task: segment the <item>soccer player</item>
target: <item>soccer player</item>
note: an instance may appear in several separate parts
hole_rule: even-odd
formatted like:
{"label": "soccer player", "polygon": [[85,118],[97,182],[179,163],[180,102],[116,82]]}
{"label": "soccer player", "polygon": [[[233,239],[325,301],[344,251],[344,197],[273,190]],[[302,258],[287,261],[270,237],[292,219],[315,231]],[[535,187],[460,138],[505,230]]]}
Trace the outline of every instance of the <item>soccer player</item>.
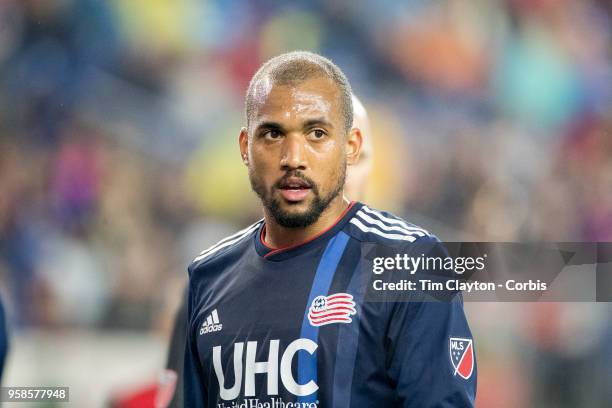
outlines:
{"label": "soccer player", "polygon": [[[187,325],[187,293],[183,298],[175,318],[170,340],[166,365],[167,369],[161,379],[160,390],[172,393],[171,399],[166,406],[162,406],[159,408],[183,408],[183,367],[185,336]],[[361,134],[362,144],[358,162],[347,168],[347,174],[344,191],[345,195],[356,200],[362,200],[365,194],[365,190],[370,172],[372,167],[373,143],[370,128],[370,121],[367,111],[359,99],[353,93],[352,100],[354,113],[352,127]]]}
{"label": "soccer player", "polygon": [[422,249],[438,242],[431,234],[386,212],[375,210],[359,202],[349,202],[343,195],[347,166],[357,163],[363,139],[354,127],[350,85],[341,70],[326,58],[307,52],[294,52],[275,57],[264,64],[252,78],[246,97],[246,125],[238,136],[242,160],[247,167],[252,188],[262,201],[264,219],[212,246],[195,258],[188,268],[190,278],[187,311],[187,337],[184,366],[184,400],[186,407],[457,407],[474,406],[476,375],[473,345],[459,293],[444,301],[377,301],[367,296],[372,253],[421,255]]}

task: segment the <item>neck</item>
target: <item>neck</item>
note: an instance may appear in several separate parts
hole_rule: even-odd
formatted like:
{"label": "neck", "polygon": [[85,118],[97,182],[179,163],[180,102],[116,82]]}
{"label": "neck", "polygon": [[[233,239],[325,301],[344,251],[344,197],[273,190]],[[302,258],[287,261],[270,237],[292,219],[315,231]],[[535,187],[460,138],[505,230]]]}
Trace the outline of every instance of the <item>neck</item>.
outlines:
{"label": "neck", "polygon": [[264,240],[265,244],[273,248],[282,248],[300,244],[320,234],[333,225],[347,208],[350,203],[343,195],[339,194],[324,211],[316,222],[304,228],[290,228],[284,227],[278,224],[268,211],[264,211],[264,215],[266,226]]}

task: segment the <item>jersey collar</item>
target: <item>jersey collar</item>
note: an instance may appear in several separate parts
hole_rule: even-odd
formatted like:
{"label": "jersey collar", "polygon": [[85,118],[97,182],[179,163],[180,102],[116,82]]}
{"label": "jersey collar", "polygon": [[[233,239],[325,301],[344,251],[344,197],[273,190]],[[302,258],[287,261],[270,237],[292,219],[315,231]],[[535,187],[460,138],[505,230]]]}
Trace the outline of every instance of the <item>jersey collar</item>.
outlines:
{"label": "jersey collar", "polygon": [[275,261],[279,261],[291,258],[300,254],[318,245],[323,242],[325,242],[338,233],[363,205],[362,203],[352,201],[349,205],[333,224],[325,230],[304,242],[286,247],[276,248],[272,248],[265,244],[263,240],[265,232],[265,222],[263,222],[254,235],[255,247],[258,254],[267,260]]}

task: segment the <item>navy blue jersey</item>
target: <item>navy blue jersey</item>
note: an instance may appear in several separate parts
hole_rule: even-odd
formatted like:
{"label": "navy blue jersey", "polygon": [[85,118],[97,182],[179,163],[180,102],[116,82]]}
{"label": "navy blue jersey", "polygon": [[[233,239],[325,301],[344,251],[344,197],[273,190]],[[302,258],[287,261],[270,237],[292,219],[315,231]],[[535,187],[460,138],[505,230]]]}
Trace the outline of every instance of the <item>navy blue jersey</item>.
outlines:
{"label": "navy blue jersey", "polygon": [[287,248],[271,249],[263,241],[266,226],[262,220],[202,252],[189,266],[188,323],[184,370],[184,399],[187,407],[415,407],[473,407],[476,390],[476,371],[474,345],[464,312],[460,292],[450,300],[437,302],[394,300],[383,301],[368,298],[372,275],[371,255],[379,250],[383,253],[413,254],[424,243],[439,243],[436,238],[425,231],[388,213],[374,210],[360,203],[352,203],[332,227],[305,243]]}

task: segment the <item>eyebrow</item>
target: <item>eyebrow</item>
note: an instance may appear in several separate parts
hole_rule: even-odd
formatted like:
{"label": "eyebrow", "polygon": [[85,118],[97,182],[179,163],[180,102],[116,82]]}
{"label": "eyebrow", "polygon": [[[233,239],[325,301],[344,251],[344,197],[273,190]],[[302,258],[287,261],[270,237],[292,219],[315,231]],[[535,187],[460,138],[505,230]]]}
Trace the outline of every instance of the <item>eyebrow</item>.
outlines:
{"label": "eyebrow", "polygon": [[258,132],[262,130],[274,130],[283,131],[283,126],[276,122],[266,121],[257,125],[256,129],[255,127],[255,132]]}
{"label": "eyebrow", "polygon": [[312,119],[305,122],[303,126],[303,128],[309,128],[314,127],[318,125],[321,125],[329,128],[333,128],[333,125],[328,121],[323,118],[315,118],[317,119]]}
{"label": "eyebrow", "polygon": [[[328,121],[323,118],[314,118],[316,119],[311,119],[304,122],[302,128],[305,129],[311,128],[317,126],[324,126],[328,128],[333,128],[333,125]],[[255,130],[270,129],[284,131],[284,126],[278,122],[268,121],[264,121],[257,126]]]}

